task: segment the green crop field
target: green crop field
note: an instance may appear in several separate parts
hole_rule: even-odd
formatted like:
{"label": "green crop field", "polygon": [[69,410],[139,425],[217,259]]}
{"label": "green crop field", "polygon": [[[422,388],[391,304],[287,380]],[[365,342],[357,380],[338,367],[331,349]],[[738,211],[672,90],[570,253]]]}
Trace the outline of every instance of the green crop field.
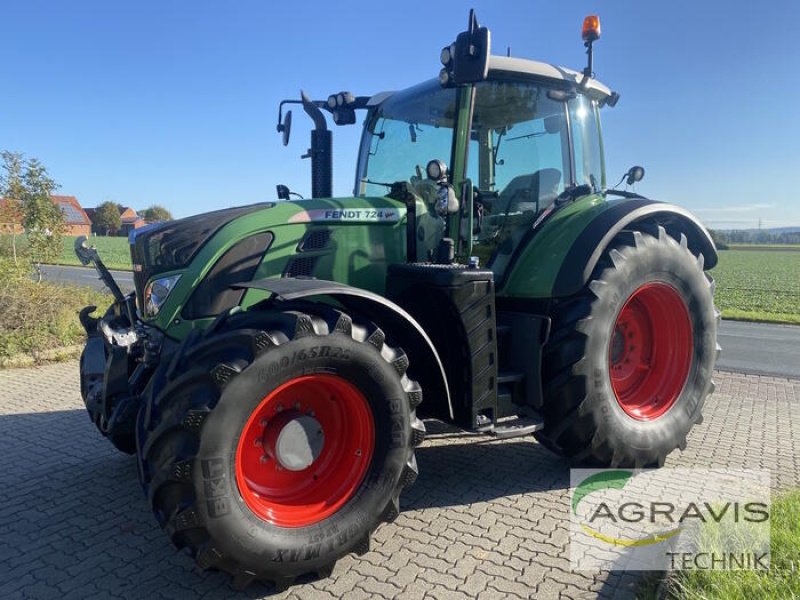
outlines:
{"label": "green crop field", "polygon": [[[94,236],[88,239],[90,244],[96,246],[106,266],[112,269],[125,270],[132,270],[130,252],[127,237],[116,237]],[[53,262],[57,264],[81,266],[74,252],[74,245],[76,236],[63,236],[63,246],[61,255]],[[0,234],[0,256],[11,256],[11,236],[7,234]],[[17,251],[23,254],[27,247],[27,240],[25,235],[17,235]]]}
{"label": "green crop field", "polygon": [[[132,268],[130,256],[130,251],[127,237],[116,237],[94,236],[89,239],[89,244],[96,246],[101,257],[106,266],[112,269],[129,270]],[[61,257],[56,261],[60,264],[69,265],[81,265],[74,252],[75,236],[64,236],[63,241],[63,249]]]}
{"label": "green crop field", "polygon": [[718,264],[711,273],[716,281],[715,301],[724,318],[791,323],[800,324],[800,247],[796,246],[782,249],[771,247],[761,249],[756,246],[720,251]]}

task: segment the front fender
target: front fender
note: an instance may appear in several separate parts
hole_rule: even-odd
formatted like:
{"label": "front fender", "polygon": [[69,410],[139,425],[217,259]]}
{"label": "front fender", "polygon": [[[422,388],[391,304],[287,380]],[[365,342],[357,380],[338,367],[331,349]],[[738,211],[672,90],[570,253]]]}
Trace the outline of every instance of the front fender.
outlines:
{"label": "front fender", "polygon": [[566,214],[560,219],[555,218],[546,223],[542,230],[530,237],[511,265],[500,293],[509,297],[530,298],[550,298],[567,297],[579,292],[589,280],[602,254],[614,238],[624,229],[647,229],[660,225],[677,238],[682,233],[686,235],[689,248],[695,253],[704,255],[704,269],[713,268],[717,262],[717,252],[711,237],[701,222],[687,210],[672,204],[641,198],[604,201],[595,196],[577,201],[573,207],[567,207]]}
{"label": "front fender", "polygon": [[317,296],[332,297],[346,308],[365,316],[386,330],[388,336],[397,340],[406,351],[406,346],[413,347],[417,354],[412,356],[411,368],[424,369],[426,365],[436,365],[439,374],[435,378],[446,398],[450,419],[454,418],[451,397],[443,364],[434,345],[425,331],[414,318],[399,306],[380,295],[370,291],[327,280],[288,277],[277,279],[263,279],[237,284],[232,287],[256,289],[268,291],[275,297],[288,301]]}

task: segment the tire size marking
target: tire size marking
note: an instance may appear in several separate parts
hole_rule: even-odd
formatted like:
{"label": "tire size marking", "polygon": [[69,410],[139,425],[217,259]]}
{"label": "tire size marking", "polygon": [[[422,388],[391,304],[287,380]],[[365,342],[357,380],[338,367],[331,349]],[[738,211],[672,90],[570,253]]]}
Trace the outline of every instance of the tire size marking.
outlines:
{"label": "tire size marking", "polygon": [[338,360],[350,360],[350,349],[337,346],[321,345],[305,349],[295,350],[291,356],[285,356],[258,370],[258,381],[261,383],[266,383],[274,379],[275,375],[283,371],[300,362],[312,359],[321,358],[328,358]]}
{"label": "tire size marking", "polygon": [[286,563],[312,560],[318,558],[323,554],[327,555],[335,551],[337,547],[342,547],[355,537],[358,533],[358,527],[354,524],[349,526],[343,531],[333,530],[326,540],[314,543],[313,538],[306,544],[302,547],[290,549],[276,549],[273,555],[272,562],[282,563]]}

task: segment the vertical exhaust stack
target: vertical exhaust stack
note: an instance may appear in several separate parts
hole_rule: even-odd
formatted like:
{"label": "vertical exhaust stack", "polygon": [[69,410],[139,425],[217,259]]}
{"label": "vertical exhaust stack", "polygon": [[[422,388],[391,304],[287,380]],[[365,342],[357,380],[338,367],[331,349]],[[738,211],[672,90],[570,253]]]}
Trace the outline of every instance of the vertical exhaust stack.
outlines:
{"label": "vertical exhaust stack", "polygon": [[301,97],[304,110],[314,122],[315,127],[311,132],[311,146],[307,154],[302,157],[311,159],[311,186],[313,198],[327,198],[332,197],[332,132],[328,130],[325,118],[319,107],[301,90]]}

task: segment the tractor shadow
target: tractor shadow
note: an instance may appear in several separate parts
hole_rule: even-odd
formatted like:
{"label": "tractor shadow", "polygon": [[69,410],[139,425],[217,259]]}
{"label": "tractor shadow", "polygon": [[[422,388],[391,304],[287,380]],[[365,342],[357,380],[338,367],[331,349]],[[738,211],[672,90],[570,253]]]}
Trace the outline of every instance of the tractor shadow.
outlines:
{"label": "tractor shadow", "polygon": [[480,502],[488,502],[498,498],[524,494],[535,494],[569,489],[569,461],[552,453],[530,436],[505,440],[498,440],[486,435],[467,432],[437,420],[426,420],[427,440],[415,451],[420,473],[416,482],[402,497],[404,509],[420,509],[434,507],[464,506]]}

